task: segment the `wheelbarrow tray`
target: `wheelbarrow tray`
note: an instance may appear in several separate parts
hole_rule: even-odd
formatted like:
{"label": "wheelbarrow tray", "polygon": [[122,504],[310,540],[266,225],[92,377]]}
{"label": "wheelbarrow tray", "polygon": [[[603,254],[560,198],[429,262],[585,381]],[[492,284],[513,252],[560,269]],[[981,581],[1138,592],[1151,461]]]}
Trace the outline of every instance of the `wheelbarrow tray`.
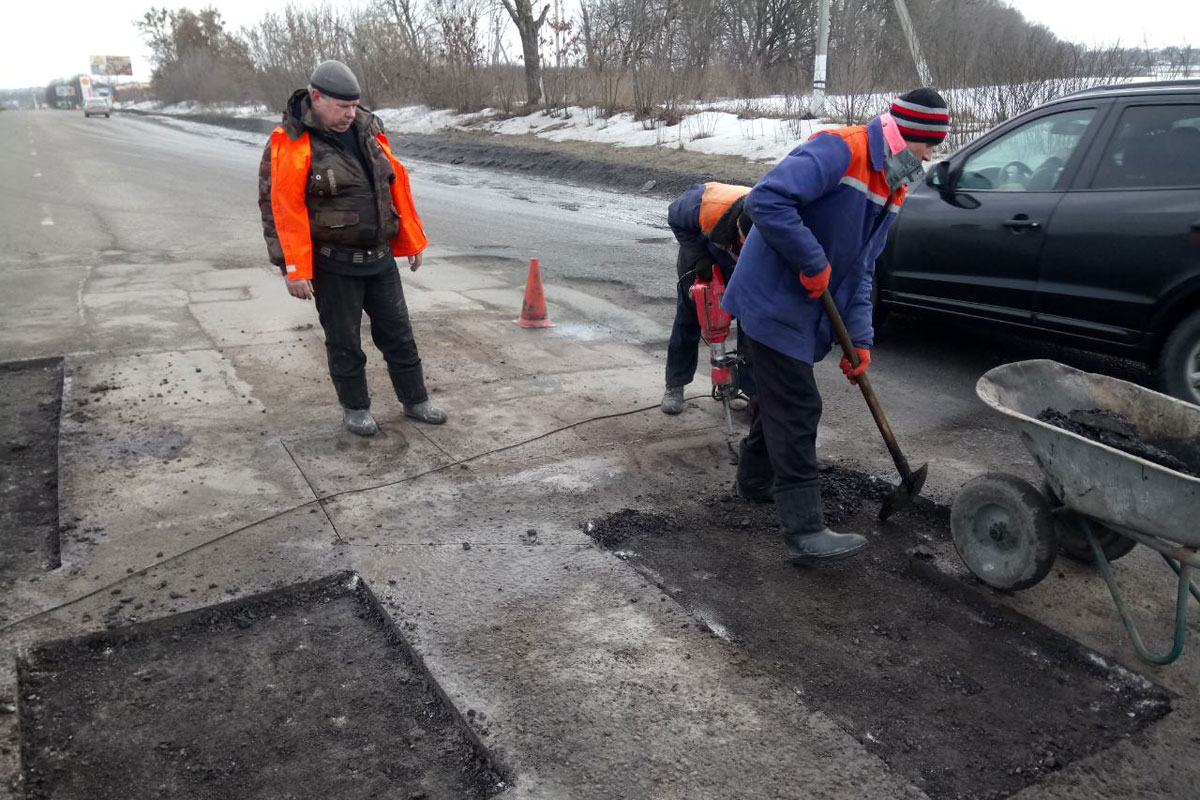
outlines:
{"label": "wheelbarrow tray", "polygon": [[1200,480],[1036,419],[1046,408],[1061,411],[1103,409],[1122,414],[1136,426],[1144,441],[1168,439],[1200,443],[1200,408],[1125,381],[1077,370],[1050,360],[1029,360],[993,368],[979,379],[975,391],[986,404],[1016,421],[1020,436],[1043,473],[1050,489],[1067,508],[1114,528],[1134,531],[1188,547],[1200,547]]}

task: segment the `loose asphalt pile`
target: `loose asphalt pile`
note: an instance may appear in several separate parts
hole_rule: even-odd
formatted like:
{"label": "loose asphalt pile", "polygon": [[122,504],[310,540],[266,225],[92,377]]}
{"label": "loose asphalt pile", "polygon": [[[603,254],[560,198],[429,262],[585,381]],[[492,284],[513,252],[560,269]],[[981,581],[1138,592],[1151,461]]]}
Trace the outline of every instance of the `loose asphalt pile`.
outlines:
{"label": "loose asphalt pile", "polygon": [[1172,440],[1147,441],[1142,438],[1136,425],[1125,416],[1117,412],[1101,409],[1063,411],[1047,408],[1038,414],[1036,419],[1175,471],[1200,478],[1200,452],[1194,444]]}

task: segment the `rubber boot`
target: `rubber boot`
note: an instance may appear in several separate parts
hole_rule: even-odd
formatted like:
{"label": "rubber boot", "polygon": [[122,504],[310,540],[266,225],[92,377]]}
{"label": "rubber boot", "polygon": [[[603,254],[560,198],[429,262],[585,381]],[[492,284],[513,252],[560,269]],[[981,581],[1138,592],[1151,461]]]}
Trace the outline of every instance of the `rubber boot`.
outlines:
{"label": "rubber boot", "polygon": [[684,387],[681,386],[677,387],[666,387],[661,403],[661,409],[663,413],[670,415],[677,415],[683,412],[684,408]]}
{"label": "rubber boot", "polygon": [[810,564],[834,561],[851,557],[867,546],[866,537],[851,533],[838,533],[830,530],[824,525],[819,482],[813,481],[809,484],[776,492],[776,512],[783,531],[783,539],[789,558],[793,564]]}
{"label": "rubber boot", "polygon": [[428,399],[428,394],[424,381],[422,365],[405,368],[394,368],[389,365],[389,373],[397,398],[401,401],[406,416],[428,424],[440,425],[445,423],[449,417],[444,411],[432,405]]}
{"label": "rubber boot", "polygon": [[412,405],[404,405],[404,412],[406,416],[428,424],[440,425],[446,422],[448,418],[447,414],[442,410],[434,406],[427,400],[420,403]]}
{"label": "rubber boot", "polygon": [[744,437],[740,443],[738,464],[733,495],[748,502],[763,503],[774,502],[773,492],[774,474],[766,452],[754,452],[747,447],[747,441]]}
{"label": "rubber boot", "polygon": [[356,435],[365,436],[372,436],[376,434],[379,427],[368,409],[353,409],[343,408],[343,420],[345,428]]}

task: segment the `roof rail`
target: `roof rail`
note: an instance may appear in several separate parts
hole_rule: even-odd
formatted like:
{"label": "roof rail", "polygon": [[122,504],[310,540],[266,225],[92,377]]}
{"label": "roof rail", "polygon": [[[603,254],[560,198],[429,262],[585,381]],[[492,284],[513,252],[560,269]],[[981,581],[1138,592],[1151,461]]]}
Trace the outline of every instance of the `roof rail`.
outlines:
{"label": "roof rail", "polygon": [[1123,83],[1103,84],[1081,89],[1061,97],[1071,97],[1095,92],[1134,89],[1180,87],[1189,87],[1200,88],[1200,79],[1190,79],[1177,79],[1157,81],[1142,81]]}

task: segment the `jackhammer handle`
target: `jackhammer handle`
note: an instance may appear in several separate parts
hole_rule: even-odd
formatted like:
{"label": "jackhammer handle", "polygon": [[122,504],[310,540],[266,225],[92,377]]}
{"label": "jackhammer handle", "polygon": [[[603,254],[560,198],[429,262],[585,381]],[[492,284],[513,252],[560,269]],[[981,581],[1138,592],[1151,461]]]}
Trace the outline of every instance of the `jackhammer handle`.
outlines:
{"label": "jackhammer handle", "polygon": [[[910,467],[898,444],[877,397],[874,392],[865,372],[855,378],[887,447],[896,467],[904,481],[909,480],[912,474]],[[821,296],[822,304],[845,356],[853,367],[858,367],[859,360],[852,341],[831,294],[827,289]]]}

